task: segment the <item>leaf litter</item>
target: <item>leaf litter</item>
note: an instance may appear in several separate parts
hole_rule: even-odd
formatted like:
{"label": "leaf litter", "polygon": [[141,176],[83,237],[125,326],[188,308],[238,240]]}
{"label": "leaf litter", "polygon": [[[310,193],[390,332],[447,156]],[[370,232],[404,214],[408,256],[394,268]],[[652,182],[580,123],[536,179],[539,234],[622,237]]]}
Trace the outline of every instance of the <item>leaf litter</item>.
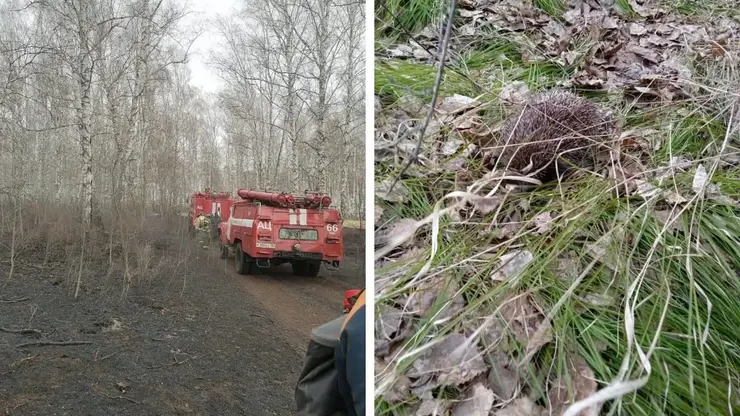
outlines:
{"label": "leaf litter", "polygon": [[[418,347],[422,350],[408,368],[398,375],[384,399],[392,404],[415,400],[416,415],[492,414],[500,416],[560,414],[575,402],[594,394],[601,385],[581,354],[569,352],[565,372],[547,382],[548,409],[537,404],[530,393],[543,388],[522,375],[522,367],[555,340],[552,323],[531,293],[507,292],[494,317],[462,317],[465,331],[442,334],[441,327],[460,317],[470,299],[462,297],[458,283],[447,273],[428,269],[403,285],[405,294],[396,297],[395,305],[380,312],[380,327],[376,326],[376,354],[392,363],[394,354],[404,354],[416,322],[432,322],[430,331]],[[525,62],[551,62],[573,68],[573,76],[558,82],[558,86],[621,93],[632,109],[649,109],[690,98],[703,91],[697,88],[696,67],[687,63],[738,59],[740,24],[736,18],[720,17],[710,24],[657,6],[657,2],[627,1],[637,17],[630,19],[595,0],[569,0],[561,19],[554,19],[528,2],[517,0],[459,0],[461,22],[450,49],[459,51],[479,36],[483,28],[495,27],[499,34],[517,44]],[[511,211],[502,192],[488,194],[475,186],[484,181],[473,166],[491,155],[488,146],[498,133],[499,126],[489,120],[493,105],[479,102],[481,98],[456,94],[439,99],[419,154],[421,169],[409,175],[429,179],[448,172],[455,172],[455,192],[465,193],[445,212],[464,233],[467,221],[492,221],[484,233],[495,245],[523,232],[547,236],[564,220],[559,217],[560,208],[531,213],[528,204]],[[738,201],[724,194],[708,173],[707,165],[674,154],[666,164],[648,170],[637,159],[611,156],[600,173],[612,180],[618,197],[635,197],[657,204],[652,216],[672,232],[682,231],[679,209],[701,193],[710,200],[737,206]],[[405,96],[392,110],[381,108],[376,98],[376,164],[400,165],[409,158],[418,138],[418,127],[430,104]],[[400,252],[386,256],[379,266],[410,259],[424,261],[427,234],[416,231],[434,222],[431,217],[424,220],[401,219],[376,236],[376,246],[397,243],[392,236],[412,232],[412,236],[398,244]],[[514,285],[535,256],[528,250],[519,246],[496,256],[481,256],[481,261],[496,261],[487,286]],[[665,149],[670,128],[634,127],[622,133],[618,141],[621,152],[648,155]],[[527,82],[502,82],[496,98],[505,112],[525,102],[530,93]],[[553,273],[567,286],[577,281],[582,266],[575,252],[557,257]],[[584,246],[586,252],[614,269],[616,263],[610,245],[624,237],[597,239]],[[429,54],[413,41],[408,45],[395,45],[387,53],[409,61],[429,63]],[[395,206],[410,204],[407,188],[389,193],[387,179],[376,186],[376,198]],[[612,294],[601,289],[573,296],[587,305],[598,306],[615,302]],[[423,46],[436,52],[439,30],[428,27],[416,36]],[[677,175],[692,174],[690,190],[672,185]],[[490,319],[489,325],[471,327],[470,319]],[[596,406],[579,412],[581,416],[598,415],[600,410]],[[459,393],[454,399],[439,392],[451,386]],[[739,166],[740,158],[721,155],[730,166]],[[469,332],[483,327],[479,340]],[[461,54],[450,54],[450,64]]]}

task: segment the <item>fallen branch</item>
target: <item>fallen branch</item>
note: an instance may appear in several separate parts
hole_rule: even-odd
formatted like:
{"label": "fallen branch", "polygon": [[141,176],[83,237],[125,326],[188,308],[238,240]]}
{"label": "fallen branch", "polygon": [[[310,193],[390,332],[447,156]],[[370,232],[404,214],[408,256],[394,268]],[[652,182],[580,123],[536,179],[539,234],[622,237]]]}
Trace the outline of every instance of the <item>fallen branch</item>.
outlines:
{"label": "fallen branch", "polygon": [[0,332],[12,333],[21,334],[41,334],[41,331],[36,329],[12,329],[1,327],[0,328]]}
{"label": "fallen branch", "polygon": [[92,344],[92,341],[36,341],[34,342],[30,342],[16,345],[16,348],[20,348],[30,346],[47,346],[51,345],[58,346],[77,345]]}
{"label": "fallen branch", "polygon": [[22,298],[11,300],[6,300],[0,299],[0,303],[16,303],[29,300],[31,299],[27,297],[24,298]]}

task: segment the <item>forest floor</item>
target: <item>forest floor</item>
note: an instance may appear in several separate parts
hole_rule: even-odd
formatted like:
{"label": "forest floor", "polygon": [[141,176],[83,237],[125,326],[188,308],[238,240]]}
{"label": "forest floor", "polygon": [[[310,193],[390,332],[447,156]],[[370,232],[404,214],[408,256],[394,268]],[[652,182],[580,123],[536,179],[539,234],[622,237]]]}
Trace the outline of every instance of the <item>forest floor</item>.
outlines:
{"label": "forest floor", "polygon": [[[458,0],[449,26],[450,1],[422,0],[411,2],[376,2],[375,41],[375,381],[376,415],[468,415],[727,415],[740,413],[740,222],[740,71],[740,14],[733,1],[635,0]],[[518,115],[536,93],[555,89],[569,91],[612,113],[620,126],[614,134],[588,137],[591,148],[603,150],[603,158],[574,175],[525,190],[509,178],[529,173],[512,171],[498,155],[507,146],[504,127],[509,120],[527,126],[540,121]]]}
{"label": "forest floor", "polygon": [[[120,281],[106,277],[105,268],[101,268],[98,281],[86,277],[79,298],[73,299],[74,286],[64,264],[42,267],[18,261],[12,278],[7,280],[8,262],[0,263],[0,274],[5,285],[0,293],[0,412],[9,415],[186,415],[236,415],[288,415],[294,413],[294,388],[301,368],[310,332],[314,327],[341,315],[344,289],[364,287],[364,231],[357,229],[345,229],[345,261],[338,271],[322,270],[317,278],[300,278],[290,275],[288,264],[256,276],[241,276],[235,273],[232,260],[219,260],[216,248],[204,249],[194,240],[173,236],[171,243],[154,254],[162,257],[186,255],[185,272],[151,280],[145,285],[132,286],[125,296],[121,296]],[[80,341],[77,345],[34,345],[30,343],[46,341],[59,342]]]}

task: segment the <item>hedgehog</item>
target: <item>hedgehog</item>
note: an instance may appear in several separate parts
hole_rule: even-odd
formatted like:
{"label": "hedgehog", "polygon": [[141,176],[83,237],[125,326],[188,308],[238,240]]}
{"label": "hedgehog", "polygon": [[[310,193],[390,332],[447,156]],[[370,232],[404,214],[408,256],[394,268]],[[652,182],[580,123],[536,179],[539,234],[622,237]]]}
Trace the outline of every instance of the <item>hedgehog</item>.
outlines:
{"label": "hedgehog", "polygon": [[596,150],[615,135],[617,127],[611,114],[603,112],[597,105],[586,99],[562,90],[552,90],[537,94],[530,98],[519,112],[506,120],[503,127],[498,152],[501,157],[499,164],[544,183],[570,174],[577,167],[586,167],[593,164]]}

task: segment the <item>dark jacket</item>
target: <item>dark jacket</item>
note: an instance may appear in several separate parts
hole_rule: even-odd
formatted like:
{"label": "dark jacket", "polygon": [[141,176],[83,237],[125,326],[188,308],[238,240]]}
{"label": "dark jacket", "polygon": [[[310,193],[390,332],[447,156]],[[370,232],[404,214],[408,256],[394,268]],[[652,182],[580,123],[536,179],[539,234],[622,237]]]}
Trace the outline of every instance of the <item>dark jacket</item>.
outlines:
{"label": "dark jacket", "polygon": [[365,299],[364,291],[346,317],[340,317],[314,329],[307,349],[305,362],[296,389],[297,416],[365,416]]}
{"label": "dark jacket", "polygon": [[339,343],[335,351],[335,357],[338,374],[338,388],[350,415],[365,416],[365,389],[366,385],[365,374],[365,360],[366,322],[365,291],[362,292],[346,319],[340,337]]}

